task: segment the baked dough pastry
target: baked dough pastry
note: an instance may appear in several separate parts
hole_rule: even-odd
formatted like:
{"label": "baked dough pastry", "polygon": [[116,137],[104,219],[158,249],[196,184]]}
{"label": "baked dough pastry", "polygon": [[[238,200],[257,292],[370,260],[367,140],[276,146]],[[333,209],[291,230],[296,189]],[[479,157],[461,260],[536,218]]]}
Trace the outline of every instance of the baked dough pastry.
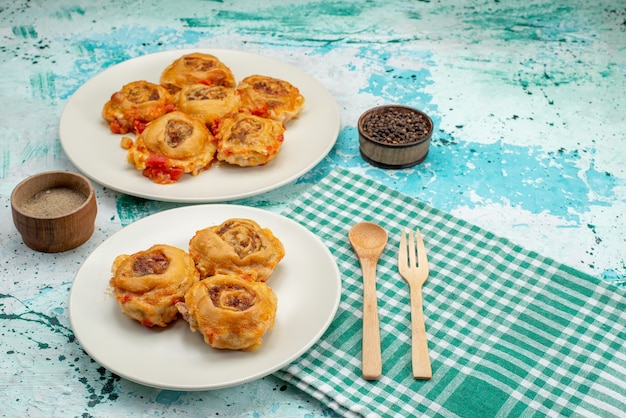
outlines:
{"label": "baked dough pastry", "polygon": [[218,349],[245,350],[253,350],[259,348],[262,343],[262,338],[274,325],[277,307],[277,297],[271,288],[264,283],[249,281],[237,275],[216,275],[195,283],[185,294],[184,302],[176,304],[183,317],[189,324],[191,330],[200,332],[208,345]]}
{"label": "baked dough pastry", "polygon": [[103,118],[108,122],[111,132],[118,134],[124,134],[130,132],[136,133],[141,132],[147,123],[173,110],[174,106],[173,99],[169,92],[163,86],[142,80],[129,83],[125,85],[118,91],[112,94],[111,99],[104,104],[101,114]]}
{"label": "baked dough pastry", "polygon": [[215,134],[218,141],[217,154],[217,160],[244,167],[264,165],[276,157],[284,140],[285,127],[281,122],[245,113],[238,113],[220,120],[215,129]]}
{"label": "baked dough pastry", "polygon": [[262,228],[254,220],[239,218],[233,218],[225,221],[221,224],[200,230],[191,238],[189,245],[189,254],[193,259],[202,279],[219,273],[230,274],[238,274],[248,279],[265,282],[285,255],[284,245],[268,228]]}
{"label": "baked dough pastry", "polygon": [[221,86],[209,86],[202,84],[193,84],[183,86],[180,92],[177,96],[177,109],[203,121],[211,129],[214,123],[226,116],[238,112],[241,105],[241,100],[237,91],[232,88]]}
{"label": "baked dough pastry", "polygon": [[242,111],[248,112],[254,115],[274,119],[284,124],[293,119],[297,118],[300,114],[304,106],[305,101],[304,97],[300,94],[299,89],[288,82],[284,80],[262,75],[251,75],[241,80],[236,88],[240,92],[242,101]]}
{"label": "baked dough pastry", "polygon": [[177,93],[184,85],[199,83],[211,86],[215,85],[229,87],[236,87],[236,82],[231,69],[216,57],[210,54],[202,53],[190,53],[182,56],[174,61],[162,71],[160,78],[160,83],[173,94]]}
{"label": "baked dough pastry", "polygon": [[116,257],[112,266],[112,276],[109,283],[122,312],[127,316],[148,327],[157,326],[164,327],[177,318],[178,314],[176,303],[182,301],[187,290],[199,280],[199,275],[190,256],[183,250],[169,245],[157,244],[144,251],[140,251],[130,255],[123,254]]}
{"label": "baked dough pastry", "polygon": [[122,138],[121,146],[128,150],[127,161],[132,164],[155,183],[162,184],[174,183],[180,179],[184,173],[189,173],[194,176],[209,168],[214,159],[217,147],[215,138],[203,122],[180,111],[173,111],[148,124],[142,133],[133,141],[127,137]]}

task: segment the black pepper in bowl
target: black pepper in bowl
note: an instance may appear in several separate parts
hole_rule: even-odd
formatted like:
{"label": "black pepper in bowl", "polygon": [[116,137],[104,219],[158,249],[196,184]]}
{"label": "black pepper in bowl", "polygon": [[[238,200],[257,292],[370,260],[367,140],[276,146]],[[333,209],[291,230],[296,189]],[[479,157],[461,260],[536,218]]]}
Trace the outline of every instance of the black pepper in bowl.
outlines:
{"label": "black pepper in bowl", "polygon": [[367,135],[372,140],[388,144],[408,144],[419,141],[427,136],[431,131],[431,123],[422,114],[395,107],[390,107],[378,112],[372,112],[368,117],[363,120],[362,127],[363,133]]}
{"label": "black pepper in bowl", "polygon": [[385,105],[370,109],[361,116],[358,123],[360,150],[362,157],[371,164],[384,168],[404,168],[413,166],[423,161],[427,156],[433,129],[433,121],[424,113],[411,107],[399,105]]}

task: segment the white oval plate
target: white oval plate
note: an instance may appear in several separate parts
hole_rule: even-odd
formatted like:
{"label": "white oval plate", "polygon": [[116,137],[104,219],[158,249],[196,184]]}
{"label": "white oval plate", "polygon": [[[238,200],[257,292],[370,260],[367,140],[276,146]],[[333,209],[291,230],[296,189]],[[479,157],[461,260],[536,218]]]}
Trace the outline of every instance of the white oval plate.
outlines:
{"label": "white oval plate", "polygon": [[[294,221],[277,214],[259,209],[238,205],[214,204],[183,207],[154,214],[129,225],[104,241],[83,263],[76,275],[69,295],[69,317],[74,334],[85,351],[97,362],[114,373],[132,381],[149,386],[166,389],[191,391],[223,388],[251,381],[268,375],[293,361],[311,347],[324,333],[332,321],[339,305],[341,290],[340,274],[335,260],[325,245],[310,231]],[[267,282],[278,296],[278,306],[274,329],[267,332],[259,349],[247,352],[214,349],[206,344],[199,333],[191,331],[183,319],[164,329],[146,328],[123,314],[113,296],[109,294],[109,282],[113,260],[119,254],[129,254],[146,249],[157,243],[169,244],[187,250],[189,240],[199,229],[218,224],[232,217],[248,218],[273,231],[285,246],[286,254]]]}
{"label": "white oval plate", "polygon": [[[295,66],[268,57],[240,51],[195,49],[167,51],[143,56],[128,60],[107,69],[82,85],[67,102],[61,117],[59,131],[61,145],[71,162],[84,174],[102,185],[117,191],[143,198],[175,202],[221,202],[253,196],[272,190],[293,181],[310,170],[326,156],[336,142],[339,131],[340,122],[337,104],[332,96],[321,83]],[[237,81],[249,75],[256,74],[267,75],[286,80],[299,88],[306,100],[304,110],[299,118],[288,123],[284,141],[278,156],[265,166],[244,168],[217,164],[195,177],[186,174],[180,181],[172,185],[160,185],[152,182],[126,160],[126,151],[119,146],[122,135],[112,134],[101,116],[102,107],[123,85],[133,81],[144,80],[158,83],[161,72],[173,61],[183,55],[192,52],[206,52],[214,55],[231,68]]]}

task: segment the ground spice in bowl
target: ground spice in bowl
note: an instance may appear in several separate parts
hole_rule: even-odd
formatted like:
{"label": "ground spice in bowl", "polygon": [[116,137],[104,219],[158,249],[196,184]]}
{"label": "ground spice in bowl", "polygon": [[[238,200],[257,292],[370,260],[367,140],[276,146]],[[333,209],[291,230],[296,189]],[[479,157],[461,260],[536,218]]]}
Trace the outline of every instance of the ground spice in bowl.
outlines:
{"label": "ground spice in bowl", "polygon": [[38,192],[21,204],[20,209],[25,213],[31,216],[46,218],[62,216],[71,212],[78,208],[86,201],[87,197],[79,191],[64,187],[55,187]]}
{"label": "ground spice in bowl", "polygon": [[14,188],[11,194],[11,208],[14,225],[20,234],[25,245],[33,250],[52,253],[70,250],[82,244],[90,238],[94,231],[97,212],[97,205],[95,193],[89,179],[79,174],[66,171],[49,171],[33,175],[25,179]]}
{"label": "ground spice in bowl", "polygon": [[384,168],[407,168],[421,163],[427,156],[434,126],[432,120],[424,113],[414,108],[400,105],[385,105],[370,109],[362,114],[358,122],[360,153],[366,161],[376,166]]}

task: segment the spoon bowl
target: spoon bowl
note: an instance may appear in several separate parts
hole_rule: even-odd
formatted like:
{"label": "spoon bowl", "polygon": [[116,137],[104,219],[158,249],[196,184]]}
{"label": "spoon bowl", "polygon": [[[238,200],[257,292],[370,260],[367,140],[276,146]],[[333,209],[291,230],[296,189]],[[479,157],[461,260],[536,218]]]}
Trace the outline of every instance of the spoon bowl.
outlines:
{"label": "spoon bowl", "polygon": [[360,257],[376,257],[376,261],[387,243],[388,237],[386,231],[380,226],[374,223],[368,222],[361,222],[356,224],[350,229],[349,234],[350,242],[356,254]]}

